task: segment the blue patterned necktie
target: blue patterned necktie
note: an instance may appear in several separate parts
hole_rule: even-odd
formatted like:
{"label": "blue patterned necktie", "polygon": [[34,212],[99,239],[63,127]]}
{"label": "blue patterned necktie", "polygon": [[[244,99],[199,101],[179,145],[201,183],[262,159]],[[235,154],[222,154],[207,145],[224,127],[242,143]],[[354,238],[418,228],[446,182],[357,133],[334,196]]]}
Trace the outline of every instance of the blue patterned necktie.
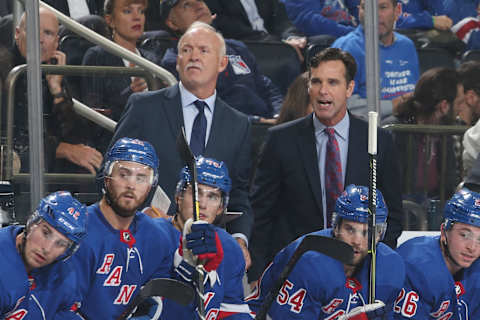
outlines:
{"label": "blue patterned necktie", "polygon": [[332,213],[334,212],[336,200],[343,190],[342,168],[341,163],[339,146],[335,136],[335,130],[332,128],[326,128],[325,131],[328,136],[328,141],[326,146],[325,169],[325,186],[327,214],[327,226],[331,228],[331,223]]}
{"label": "blue patterned necktie", "polygon": [[190,146],[195,156],[202,155],[205,150],[206,133],[207,125],[207,120],[204,112],[204,108],[208,107],[205,102],[197,99],[194,103],[195,107],[197,108],[199,112],[196,116],[193,123],[191,136],[190,141]]}

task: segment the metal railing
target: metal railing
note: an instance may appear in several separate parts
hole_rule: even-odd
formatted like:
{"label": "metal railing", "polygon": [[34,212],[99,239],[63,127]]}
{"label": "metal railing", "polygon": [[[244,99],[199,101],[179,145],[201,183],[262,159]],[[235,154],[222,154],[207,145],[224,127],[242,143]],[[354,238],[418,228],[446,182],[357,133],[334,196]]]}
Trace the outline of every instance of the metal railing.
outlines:
{"label": "metal railing", "polygon": [[[1,171],[2,178],[14,181],[24,181],[17,178],[29,176],[31,174],[14,174],[13,169],[13,126],[14,122],[15,88],[18,80],[21,75],[25,73],[27,69],[27,65],[19,65],[11,70],[6,80],[5,87],[7,95],[6,108],[7,117],[6,122],[6,146],[5,150],[6,160],[3,169],[6,171]],[[93,66],[71,66],[41,65],[41,70],[46,73],[59,74],[70,76],[90,76],[93,74],[101,76],[110,75],[116,76],[120,75],[141,77],[146,79],[149,88],[153,90],[159,89],[158,81],[153,77],[151,73],[139,68],[117,67]],[[116,126],[116,122],[86,106],[76,99],[73,99],[76,113],[112,132]],[[64,174],[49,173],[45,175],[46,183],[61,183],[66,181]],[[68,178],[76,177],[76,179],[92,179],[93,175],[89,174],[68,174]],[[2,120],[0,117],[0,124]]]}
{"label": "metal railing", "polygon": [[[403,188],[402,192],[403,196],[412,194],[419,190],[414,190],[413,185],[417,178],[415,175],[415,166],[423,166],[423,188],[422,192],[426,195],[428,192],[428,179],[427,175],[428,163],[416,163],[417,158],[415,156],[415,139],[421,137],[425,137],[425,144],[427,145],[432,141],[433,137],[438,137],[440,149],[439,152],[439,162],[440,164],[438,178],[438,199],[432,200],[431,206],[416,207],[412,206],[405,210],[415,214],[419,227],[427,226],[433,230],[436,226],[435,224],[442,218],[437,216],[431,216],[439,213],[450,194],[447,194],[450,181],[447,181],[447,170],[454,170],[458,171],[457,181],[461,181],[462,177],[462,168],[461,157],[456,158],[460,161],[456,164],[456,168],[449,168],[448,157],[453,148],[454,140],[449,144],[448,140],[455,136],[462,136],[468,128],[467,126],[447,125],[392,124],[383,126],[383,128],[397,134],[406,134],[406,150],[398,150],[400,157],[402,151],[406,152],[406,157],[407,161],[404,164]],[[404,226],[407,231],[410,223],[410,218],[407,211],[405,212],[404,221]],[[462,148],[460,138],[458,146]],[[423,219],[428,219],[428,221],[419,221]],[[462,150],[458,150],[460,156]]]}
{"label": "metal railing", "polygon": [[[40,5],[49,9],[65,27],[95,44],[100,46],[110,53],[122,57],[140,67],[153,73],[169,85],[174,85],[177,81],[171,73],[146,59],[122,47],[71,19],[54,8],[41,1],[33,1],[17,0],[25,6],[25,11],[30,13],[27,19],[27,40],[30,46],[27,55],[27,59],[30,71],[28,74],[28,97],[38,97],[29,100],[36,100],[37,104],[29,103],[29,110],[35,110],[35,112],[30,111],[29,128],[29,132],[32,133],[29,137],[30,148],[31,192],[31,202],[35,203],[43,197],[43,190],[44,184],[43,177],[44,173],[43,156],[43,151],[42,120],[37,116],[42,113],[41,100],[38,94],[40,92],[39,75],[40,61],[39,50],[38,10]],[[91,120],[99,118],[95,113],[91,113],[88,107],[80,104],[75,103],[75,110],[84,116],[87,115],[94,117]],[[15,11],[17,18],[19,14],[17,5]],[[84,110],[83,114],[80,110]]]}

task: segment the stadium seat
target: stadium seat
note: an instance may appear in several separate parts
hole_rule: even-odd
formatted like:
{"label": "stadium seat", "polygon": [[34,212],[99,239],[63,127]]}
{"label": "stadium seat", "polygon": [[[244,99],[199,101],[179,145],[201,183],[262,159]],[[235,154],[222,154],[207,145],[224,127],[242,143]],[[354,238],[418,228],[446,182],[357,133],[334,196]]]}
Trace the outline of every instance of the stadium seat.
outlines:
{"label": "stadium seat", "polygon": [[273,83],[278,86],[284,96],[286,93],[288,88],[293,81],[301,72],[301,64],[295,49],[288,45],[281,42],[245,41],[245,43],[255,56],[261,72],[272,80]]}
{"label": "stadium seat", "polygon": [[10,14],[0,18],[0,46],[9,47],[13,46],[13,21],[12,14]]}
{"label": "stadium seat", "polygon": [[311,59],[318,53],[324,49],[325,49],[331,46],[335,40],[337,38],[327,35],[321,35],[317,36],[309,37],[308,41],[308,45],[305,51],[305,55],[306,65],[308,66],[310,62]]}
{"label": "stadium seat", "polygon": [[[94,46],[94,44],[62,26],[60,27],[59,34],[60,39],[59,42],[59,50],[66,53],[67,65],[82,65],[83,56],[90,47]],[[76,21],[107,38],[110,36],[110,32],[106,23],[102,17],[94,15],[89,15],[80,18]],[[67,79],[71,91],[73,96],[78,99],[81,99],[81,89],[80,91],[82,77],[78,76],[68,76]]]}
{"label": "stadium seat", "polygon": [[139,48],[145,49],[155,53],[157,57],[162,58],[165,53],[165,51],[169,48],[176,46],[176,40],[172,38],[168,32],[163,30],[157,30],[155,31],[151,31],[145,32],[139,41]]}
{"label": "stadium seat", "polygon": [[453,54],[447,50],[442,48],[430,48],[417,48],[418,55],[420,68],[420,74],[429,69],[435,67],[447,67],[455,69],[455,58]]}

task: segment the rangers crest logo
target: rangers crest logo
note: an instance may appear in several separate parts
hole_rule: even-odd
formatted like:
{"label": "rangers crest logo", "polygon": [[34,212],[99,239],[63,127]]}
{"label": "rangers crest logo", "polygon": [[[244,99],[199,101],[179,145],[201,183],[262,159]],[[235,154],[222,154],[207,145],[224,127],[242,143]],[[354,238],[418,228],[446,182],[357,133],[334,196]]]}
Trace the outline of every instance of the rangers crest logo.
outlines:
{"label": "rangers crest logo", "polygon": [[236,75],[244,75],[252,73],[249,67],[242,58],[241,56],[237,55],[229,55],[228,57],[229,61],[232,66],[233,70]]}
{"label": "rangers crest logo", "polygon": [[474,205],[477,207],[480,206],[480,199],[475,199]]}
{"label": "rangers crest logo", "polygon": [[31,291],[35,289],[36,287],[36,283],[34,278],[33,277],[29,275],[28,278],[28,280],[30,288]]}
{"label": "rangers crest logo", "polygon": [[361,201],[365,201],[369,199],[368,198],[366,195],[362,194],[360,194],[360,199]]}
{"label": "rangers crest logo", "polygon": [[361,284],[357,279],[353,278],[348,278],[347,277],[345,286],[350,289],[356,294],[357,292],[358,291],[362,289],[362,285]]}
{"label": "rangers crest logo", "polygon": [[120,241],[128,245],[130,249],[131,248],[132,248],[136,241],[135,239],[129,230],[121,230],[120,233]]}
{"label": "rangers crest logo", "polygon": [[460,281],[456,281],[458,282],[455,282],[455,289],[457,297],[458,298],[465,293],[465,290],[461,282]]}

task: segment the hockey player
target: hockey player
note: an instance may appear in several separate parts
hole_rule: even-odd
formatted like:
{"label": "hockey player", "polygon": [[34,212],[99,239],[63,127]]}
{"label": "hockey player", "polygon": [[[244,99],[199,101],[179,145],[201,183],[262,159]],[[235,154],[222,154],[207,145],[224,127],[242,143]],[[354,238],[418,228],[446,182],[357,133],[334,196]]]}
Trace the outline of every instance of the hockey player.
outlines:
{"label": "hockey player", "polygon": [[398,297],[394,309],[397,319],[462,319],[480,319],[480,262],[478,258],[480,254],[480,194],[465,188],[456,192],[444,207],[444,221],[440,226],[441,235],[433,237],[425,236],[411,239],[400,246],[397,251],[404,259],[407,270],[406,281]]}
{"label": "hockey player", "polygon": [[[172,240],[169,226],[154,223],[153,219],[136,210],[143,204],[151,189],[156,187],[158,179],[158,159],[152,144],[136,139],[120,138],[106,154],[104,167],[103,196],[99,202],[88,207],[89,217],[88,235],[85,240],[75,259],[76,269],[81,279],[81,305],[77,313],[87,319],[116,319],[125,309],[128,304],[146,282],[153,278],[172,278],[173,256],[177,246]],[[216,252],[221,251],[214,248],[215,252],[209,250],[211,260],[217,258]],[[196,238],[194,233],[191,240],[204,244],[204,238]],[[207,232],[203,235],[215,238],[215,235]]]}
{"label": "hockey player", "polygon": [[[225,163],[211,158],[200,157],[196,158],[199,211],[201,221],[192,224],[192,234],[196,227],[203,226],[215,230],[222,245],[224,256],[223,260],[217,269],[218,279],[206,295],[206,301],[207,319],[224,319],[235,320],[252,319],[248,305],[244,303],[242,280],[245,272],[245,261],[240,247],[235,239],[222,228],[213,226],[221,221],[227,207],[231,188],[231,180]],[[175,228],[174,239],[180,239],[181,234],[191,222],[193,217],[192,188],[192,172],[185,166],[180,173],[180,178],[177,185],[175,198],[177,211],[171,222]],[[187,310],[170,301],[165,301],[162,316],[166,319],[193,319],[192,315],[193,309]],[[209,272],[208,265],[204,265]],[[212,245],[215,239],[211,239]],[[187,241],[190,236],[186,236]],[[178,252],[182,252],[181,247]]]}
{"label": "hockey player", "polygon": [[[272,319],[336,319],[350,312],[357,307],[368,305],[370,258],[367,254],[368,223],[368,187],[349,185],[337,200],[335,210],[332,219],[332,228],[311,233],[311,234],[332,237],[345,242],[354,248],[353,265],[345,265],[334,259],[314,251],[308,251],[299,260],[270,307],[268,314]],[[376,300],[385,304],[386,317],[392,317],[392,306],[402,286],[405,275],[405,269],[401,257],[391,249],[382,243],[378,243],[376,254]],[[304,236],[302,236],[280,251],[265,271],[258,283],[256,290],[247,299],[251,309],[257,312],[281,272]],[[376,216],[377,230],[376,234],[377,240],[381,239],[386,229],[386,223],[388,211],[383,199],[381,192],[377,189],[377,203]]]}
{"label": "hockey player", "polygon": [[0,319],[18,320],[25,319],[36,319],[40,320],[53,319],[56,315],[69,310],[75,300],[74,290],[76,285],[76,280],[69,257],[75,252],[86,232],[87,214],[86,207],[77,200],[73,198],[69,192],[59,191],[42,199],[37,209],[28,219],[25,227],[19,226],[11,226],[0,229],[0,255],[2,259],[0,270]]}

